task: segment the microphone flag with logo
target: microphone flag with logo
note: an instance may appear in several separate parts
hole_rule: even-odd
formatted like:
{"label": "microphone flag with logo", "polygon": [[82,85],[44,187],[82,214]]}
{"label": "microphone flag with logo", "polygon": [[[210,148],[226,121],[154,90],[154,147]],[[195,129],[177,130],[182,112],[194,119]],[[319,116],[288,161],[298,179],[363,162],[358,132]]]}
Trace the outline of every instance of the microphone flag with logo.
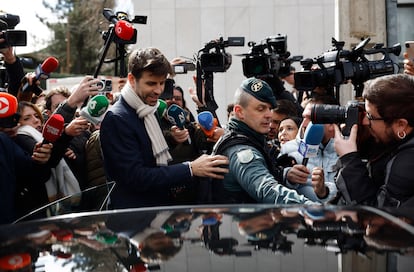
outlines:
{"label": "microphone flag with logo", "polygon": [[18,102],[16,97],[8,93],[4,92],[0,92],[0,127],[5,128],[10,128],[15,127],[18,123],[20,115],[17,112],[18,106]]}
{"label": "microphone flag with logo", "polygon": [[324,126],[321,124],[313,124],[311,121],[306,128],[304,136],[304,139],[300,142],[299,146],[298,151],[303,157],[302,165],[306,166],[308,161],[310,157],[316,157],[319,149],[319,146],[323,138],[324,134]]}
{"label": "microphone flag with logo", "polygon": [[186,121],[186,112],[179,106],[175,104],[171,104],[167,110],[167,117],[170,123],[177,126],[178,128],[183,129]]}
{"label": "microphone flag with logo", "polygon": [[36,85],[36,82],[42,79],[48,79],[51,73],[55,71],[58,68],[59,64],[58,60],[54,57],[51,56],[44,60],[42,64],[37,66],[35,70],[35,78],[32,80],[32,84],[29,84],[29,80],[28,82],[26,78],[23,78],[24,82],[21,92],[26,92],[30,91],[35,93],[36,95],[40,94],[42,90]]}
{"label": "microphone flag with logo", "polygon": [[106,97],[105,95],[100,95],[98,94],[91,98],[88,102],[86,106],[82,108],[80,112],[80,116],[84,117],[86,119],[90,122],[95,125],[99,124],[102,120],[103,117],[109,106],[109,101]]}
{"label": "microphone flag with logo", "polygon": [[42,143],[53,143],[60,137],[63,132],[64,128],[64,119],[62,115],[55,113],[57,114],[52,114],[46,122],[43,128],[42,134],[44,139]]}
{"label": "microphone flag with logo", "polygon": [[214,132],[218,124],[218,120],[217,119],[213,117],[212,113],[209,111],[203,111],[198,114],[198,122],[202,130],[207,137],[210,138],[214,135]]}

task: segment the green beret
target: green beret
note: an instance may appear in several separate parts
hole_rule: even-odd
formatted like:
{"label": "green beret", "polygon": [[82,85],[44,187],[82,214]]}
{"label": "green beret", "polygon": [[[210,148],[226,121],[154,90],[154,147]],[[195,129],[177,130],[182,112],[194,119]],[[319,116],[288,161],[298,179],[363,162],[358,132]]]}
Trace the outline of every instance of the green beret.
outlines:
{"label": "green beret", "polygon": [[276,99],[273,93],[273,91],[271,87],[265,81],[252,77],[244,80],[241,85],[240,88],[244,91],[255,97],[257,99],[263,102],[265,102],[271,104],[272,108],[276,108]]}

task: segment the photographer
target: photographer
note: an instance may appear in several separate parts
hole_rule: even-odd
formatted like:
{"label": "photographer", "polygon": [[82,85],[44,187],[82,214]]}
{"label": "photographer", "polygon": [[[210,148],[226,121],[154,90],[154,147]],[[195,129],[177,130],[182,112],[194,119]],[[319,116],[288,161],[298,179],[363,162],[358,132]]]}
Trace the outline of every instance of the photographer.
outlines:
{"label": "photographer", "polygon": [[403,74],[396,74],[376,78],[365,83],[363,94],[365,101],[365,115],[362,121],[362,125],[367,126],[371,134],[375,138],[376,142],[381,143],[384,148],[378,156],[369,160],[368,164],[362,161],[360,152],[357,148],[357,125],[353,125],[349,138],[345,140],[337,125],[335,131],[335,148],[338,154],[341,168],[336,182],[338,189],[342,194],[344,204],[362,204],[380,207],[414,207],[414,179],[412,172],[414,165],[413,157],[414,153],[414,135],[413,131],[414,125],[414,77]]}

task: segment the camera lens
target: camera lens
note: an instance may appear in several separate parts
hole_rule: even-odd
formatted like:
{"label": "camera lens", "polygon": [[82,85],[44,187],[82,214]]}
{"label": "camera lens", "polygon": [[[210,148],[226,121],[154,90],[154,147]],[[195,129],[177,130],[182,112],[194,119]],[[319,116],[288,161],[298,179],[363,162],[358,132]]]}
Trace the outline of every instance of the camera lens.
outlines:
{"label": "camera lens", "polygon": [[322,104],[317,104],[312,107],[311,112],[311,121],[316,124],[326,124],[341,123],[345,123],[346,117],[346,108],[341,106],[336,105]]}
{"label": "camera lens", "polygon": [[96,85],[98,87],[98,91],[102,91],[104,89],[105,85],[103,81],[99,81]]}

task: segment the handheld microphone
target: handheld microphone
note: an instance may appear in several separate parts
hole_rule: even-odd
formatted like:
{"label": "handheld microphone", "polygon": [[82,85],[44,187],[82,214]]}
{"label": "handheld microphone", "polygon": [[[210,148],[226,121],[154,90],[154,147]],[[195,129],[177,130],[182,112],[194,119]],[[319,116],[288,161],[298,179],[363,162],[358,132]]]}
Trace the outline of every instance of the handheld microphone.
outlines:
{"label": "handheld microphone", "polygon": [[43,128],[42,134],[44,139],[42,143],[53,143],[60,137],[63,132],[64,128],[64,119],[62,115],[58,114],[52,114],[46,122]]}
{"label": "handheld microphone", "polygon": [[203,111],[198,114],[198,122],[200,126],[200,127],[204,133],[208,138],[211,138],[214,134],[215,129],[218,125],[218,121],[217,119],[213,117],[212,113],[209,111]]}
{"label": "handheld microphone", "polygon": [[2,92],[0,92],[0,127],[7,128],[11,128],[16,126],[18,122],[19,118],[19,114],[17,114],[18,104],[17,98],[14,96],[8,93]]}
{"label": "handheld microphone", "polygon": [[167,104],[164,100],[160,99],[158,99],[158,103],[157,112],[159,117],[161,118],[166,114],[167,110]]}
{"label": "handheld microphone", "polygon": [[170,123],[177,126],[178,128],[183,129],[184,129],[184,127],[186,119],[186,112],[179,106],[175,104],[172,104],[167,110],[166,115],[167,113],[167,117]]}
{"label": "handheld microphone", "polygon": [[304,138],[300,143],[299,146],[298,151],[303,157],[302,165],[306,166],[308,161],[310,157],[316,157],[319,147],[324,135],[324,126],[321,124],[314,124],[310,122],[307,127],[305,131]]}
{"label": "handheld microphone", "polygon": [[14,96],[8,93],[2,92],[0,92],[0,118],[4,118],[9,117],[13,115],[17,112],[18,105],[17,98]]}
{"label": "handheld microphone", "polygon": [[58,68],[59,64],[58,60],[54,57],[48,57],[42,64],[37,66],[35,70],[35,77],[32,81],[32,84],[29,84],[29,80],[28,82],[26,78],[23,79],[25,82],[22,88],[21,92],[26,92],[31,91],[38,95],[41,93],[41,90],[35,83],[40,80],[49,78],[50,74],[56,70]]}
{"label": "handheld microphone", "polygon": [[85,107],[82,108],[79,115],[85,118],[90,122],[95,125],[99,124],[102,120],[102,118],[104,114],[107,110],[109,106],[109,102],[105,95],[96,95],[90,99]]}

